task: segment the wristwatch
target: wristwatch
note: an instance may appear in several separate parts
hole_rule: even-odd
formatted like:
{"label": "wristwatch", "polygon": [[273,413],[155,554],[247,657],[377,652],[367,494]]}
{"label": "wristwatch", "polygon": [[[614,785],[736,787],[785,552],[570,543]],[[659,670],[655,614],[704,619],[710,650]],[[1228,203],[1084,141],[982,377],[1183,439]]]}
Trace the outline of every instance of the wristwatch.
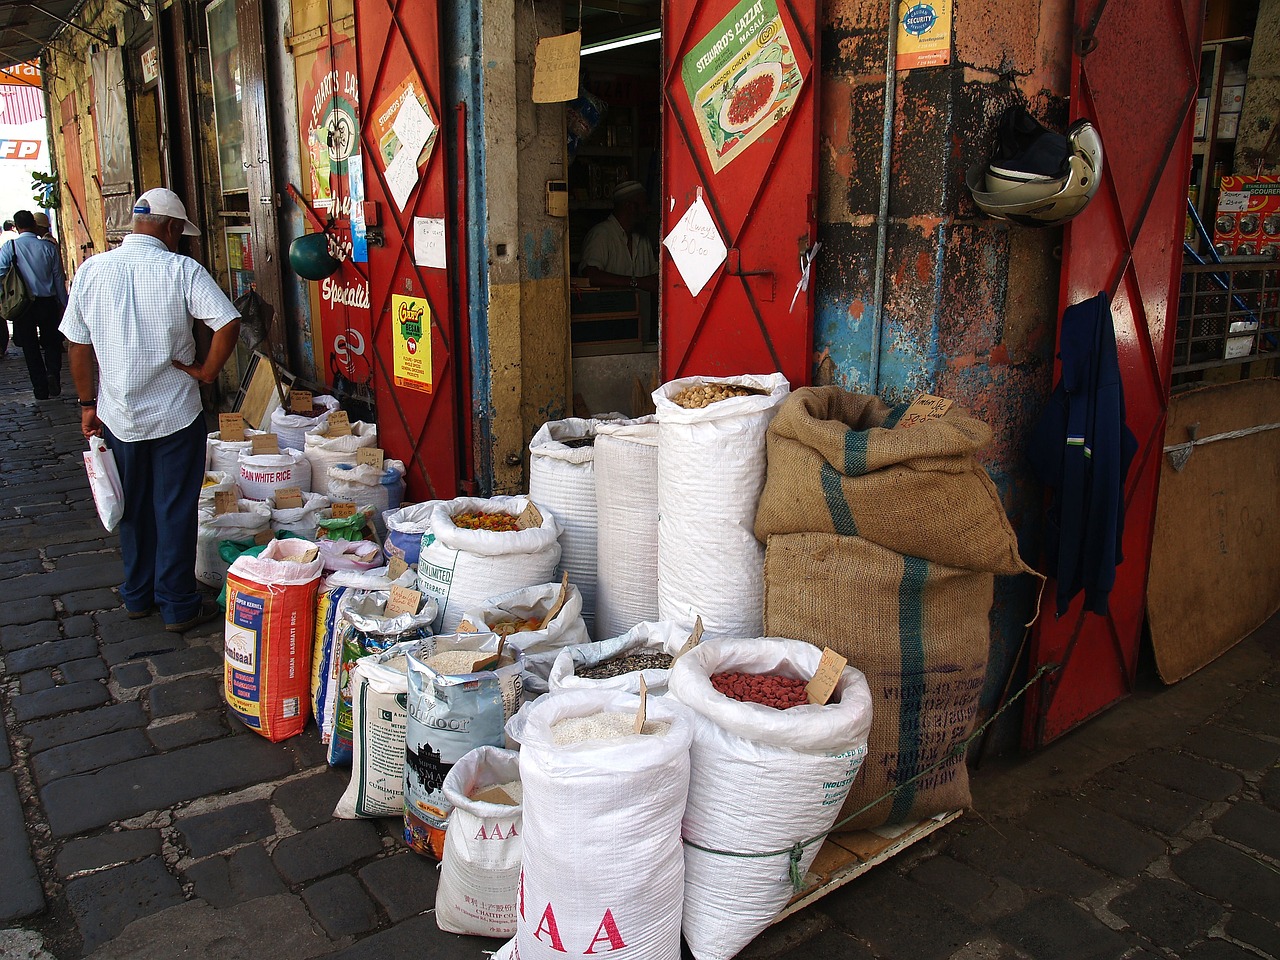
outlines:
{"label": "wristwatch", "polygon": [[79,406],[83,408],[93,408],[97,406],[96,398],[86,400],[78,400]]}

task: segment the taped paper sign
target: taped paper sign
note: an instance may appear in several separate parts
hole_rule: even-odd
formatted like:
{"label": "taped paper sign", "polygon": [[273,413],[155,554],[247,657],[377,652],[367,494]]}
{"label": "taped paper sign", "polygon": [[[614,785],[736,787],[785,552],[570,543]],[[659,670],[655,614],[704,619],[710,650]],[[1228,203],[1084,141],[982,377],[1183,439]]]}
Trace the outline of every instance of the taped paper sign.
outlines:
{"label": "taped paper sign", "polygon": [[446,251],[445,222],[443,218],[414,217],[414,258],[416,265],[441,269],[446,268]]}
{"label": "taped paper sign", "polygon": [[727,257],[727,249],[724,243],[699,190],[695,200],[663,242],[692,296],[696,297]]}
{"label": "taped paper sign", "polygon": [[796,61],[794,49],[774,0],[743,0],[685,56],[681,66],[683,80],[713,171],[718,172],[790,113],[804,80]]}
{"label": "taped paper sign", "polygon": [[571,101],[578,96],[581,41],[581,31],[576,31],[565,35],[540,38],[536,46],[532,93],[532,100],[536,103],[553,103]]}
{"label": "taped paper sign", "polygon": [[[428,160],[439,133],[439,125],[432,113],[430,105],[419,91],[412,76],[407,76],[395,89],[391,95],[379,104],[372,118],[374,137],[378,145],[379,158],[384,168],[388,167],[407,145],[401,141],[396,125],[401,122],[401,112],[407,100],[411,98],[417,102],[426,116],[427,140],[411,155],[419,167]],[[407,134],[414,134],[423,129],[421,119],[411,110],[401,125]]]}
{"label": "taped paper sign", "polygon": [[387,166],[385,172],[386,182],[398,209],[403,211],[419,178],[418,169],[410,153],[406,150],[401,150]]}
{"label": "taped paper sign", "polygon": [[433,380],[431,353],[431,310],[425,298],[392,295],[393,337],[393,379],[396,386],[431,393]]}

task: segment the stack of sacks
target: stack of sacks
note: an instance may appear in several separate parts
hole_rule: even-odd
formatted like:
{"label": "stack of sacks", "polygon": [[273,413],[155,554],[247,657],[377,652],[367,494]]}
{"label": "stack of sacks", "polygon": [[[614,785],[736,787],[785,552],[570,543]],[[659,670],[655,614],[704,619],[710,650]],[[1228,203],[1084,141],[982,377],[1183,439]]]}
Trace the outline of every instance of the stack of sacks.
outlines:
{"label": "stack of sacks", "polygon": [[327,477],[328,494],[333,502],[351,502],[362,508],[369,507],[373,509],[373,519],[379,540],[384,539],[386,534],[382,518],[385,513],[399,508],[403,499],[405,466],[400,460],[387,459],[381,469],[365,464],[338,464],[328,468]]}
{"label": "stack of sacks", "polygon": [[276,407],[271,416],[271,431],[277,435],[282,450],[290,449],[302,452],[305,448],[305,433],[319,429],[327,423],[328,415],[339,407],[339,401],[331,396],[314,396],[313,401],[313,414],[309,416],[301,414],[290,413],[282,407]]}
{"label": "stack of sacks", "polygon": [[311,468],[312,490],[318,493],[329,494],[328,470],[342,463],[354,465],[357,451],[362,448],[377,447],[377,425],[357,421],[350,424],[350,435],[328,436],[328,421],[318,427],[305,433],[303,453]]}

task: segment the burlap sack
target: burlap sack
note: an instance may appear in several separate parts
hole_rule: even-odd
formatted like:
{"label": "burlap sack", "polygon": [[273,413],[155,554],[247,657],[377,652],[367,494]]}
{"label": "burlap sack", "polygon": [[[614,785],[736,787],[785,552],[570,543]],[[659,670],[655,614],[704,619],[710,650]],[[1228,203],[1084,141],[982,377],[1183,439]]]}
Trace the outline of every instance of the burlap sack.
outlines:
{"label": "burlap sack", "polygon": [[895,552],[969,570],[1008,574],[1030,572],[1018,555],[1016,537],[1008,521],[997,490],[974,454],[991,439],[991,428],[954,405],[942,418],[904,428],[892,428],[907,406],[890,407],[878,399],[832,386],[796,389],[783,401],[767,432],[768,471],[755,520],[755,534],[762,541],[773,534],[822,532],[861,537]]}
{"label": "burlap sack", "polygon": [[[861,538],[822,533],[770,535],[766,549],[764,627],[766,635],[789,637],[832,648],[866,675],[872,694],[872,722],[866,761],[852,786],[838,822],[944,757],[973,731],[986,671],[990,638],[989,615],[993,597],[993,574],[969,571],[898,554]],[[963,754],[838,829],[865,829],[888,823],[914,822],[937,813],[969,807],[971,793]]]}

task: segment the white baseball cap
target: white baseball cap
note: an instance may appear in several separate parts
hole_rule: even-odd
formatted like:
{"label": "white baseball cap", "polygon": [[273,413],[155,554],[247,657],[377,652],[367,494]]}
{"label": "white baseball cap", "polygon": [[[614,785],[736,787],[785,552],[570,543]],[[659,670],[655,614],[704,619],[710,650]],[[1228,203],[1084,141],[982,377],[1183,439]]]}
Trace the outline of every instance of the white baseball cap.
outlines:
{"label": "white baseball cap", "polygon": [[184,223],[183,236],[200,236],[200,230],[188,219],[184,204],[175,193],[165,188],[153,188],[140,195],[134,203],[132,210],[133,214],[147,214],[179,220]]}

